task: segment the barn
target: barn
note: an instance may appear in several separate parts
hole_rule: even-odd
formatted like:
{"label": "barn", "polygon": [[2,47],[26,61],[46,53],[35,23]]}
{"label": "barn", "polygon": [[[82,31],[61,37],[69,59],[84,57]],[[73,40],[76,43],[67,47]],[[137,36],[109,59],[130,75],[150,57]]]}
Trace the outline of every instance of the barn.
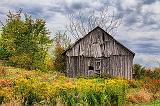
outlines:
{"label": "barn", "polygon": [[116,40],[110,35],[101,28],[100,27],[96,27],[86,35],[77,41],[62,54],[65,56],[65,62],[66,66],[67,76],[71,77],[82,76],[104,75],[118,76],[121,77],[128,79],[132,79],[132,71],[133,59],[135,55],[136,54],[129,49]]}

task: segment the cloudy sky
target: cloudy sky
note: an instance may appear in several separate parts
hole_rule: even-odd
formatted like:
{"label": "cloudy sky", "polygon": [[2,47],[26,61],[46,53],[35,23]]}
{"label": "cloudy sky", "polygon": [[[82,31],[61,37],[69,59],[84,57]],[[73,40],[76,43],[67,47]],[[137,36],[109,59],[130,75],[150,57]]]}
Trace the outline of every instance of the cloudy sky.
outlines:
{"label": "cloudy sky", "polygon": [[69,22],[66,16],[68,13],[86,10],[94,10],[98,11],[99,9],[100,8],[105,7],[108,5],[115,8],[114,9],[114,10],[123,17],[122,23],[120,27],[117,29],[117,33],[114,37],[119,40],[123,44],[135,52],[136,54],[134,61],[134,63],[137,63],[142,64],[149,67],[152,66],[157,66],[160,61],[160,0],[0,0],[0,20],[4,22],[6,18],[6,13],[10,10],[15,12],[16,11],[20,9],[18,8],[22,8],[24,12],[31,14],[33,18],[40,18],[38,17],[45,19],[47,23],[47,28],[52,32],[52,36],[54,36],[54,33],[58,30],[65,30],[65,25]]}

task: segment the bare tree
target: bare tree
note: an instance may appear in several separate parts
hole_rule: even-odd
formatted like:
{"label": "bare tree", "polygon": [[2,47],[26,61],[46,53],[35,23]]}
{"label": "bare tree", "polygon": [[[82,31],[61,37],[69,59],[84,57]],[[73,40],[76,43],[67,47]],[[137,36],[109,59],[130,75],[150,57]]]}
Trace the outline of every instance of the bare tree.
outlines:
{"label": "bare tree", "polygon": [[[105,30],[107,32],[112,35],[115,34],[116,30],[119,26],[120,25],[122,20],[121,16],[117,14],[114,10],[112,11],[111,12],[109,7],[105,7],[107,8],[101,8],[100,10],[96,11],[86,11],[84,10],[83,12],[81,11],[75,13],[69,14],[68,13],[68,18],[70,22],[69,23],[66,27],[67,29],[76,40],[80,39],[82,37],[92,30],[96,27],[98,26]],[[109,54],[111,58],[110,59],[111,59],[113,55],[113,51],[110,51],[110,54]],[[113,67],[109,67],[104,70],[108,70]],[[98,49],[94,48],[96,51],[100,51]],[[118,64],[113,65],[117,67],[118,67]],[[96,58],[101,60],[101,58],[94,57]],[[110,61],[112,60],[108,60]]]}
{"label": "bare tree", "polygon": [[55,34],[55,37],[53,39],[55,47],[62,47],[63,49],[67,49],[71,44],[71,40],[67,34],[65,33],[67,32],[63,32],[63,33],[59,31]]}
{"label": "bare tree", "polygon": [[107,32],[110,34],[113,34],[118,27],[121,23],[122,17],[121,19],[120,15],[116,14],[115,11],[110,12],[109,9],[109,7],[105,8],[102,8],[98,11],[93,11],[88,13],[88,15],[83,13],[84,12],[78,11],[80,12],[69,14],[68,16],[68,20],[69,18],[70,22],[66,27],[67,29],[76,40],[82,37],[87,34],[87,33],[93,29],[98,26],[102,28]]}

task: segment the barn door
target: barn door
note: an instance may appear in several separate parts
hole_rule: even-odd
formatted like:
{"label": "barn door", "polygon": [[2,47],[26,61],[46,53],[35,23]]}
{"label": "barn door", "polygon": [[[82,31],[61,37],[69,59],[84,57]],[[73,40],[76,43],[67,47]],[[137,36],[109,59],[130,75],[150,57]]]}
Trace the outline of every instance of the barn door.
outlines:
{"label": "barn door", "polygon": [[100,58],[96,58],[94,64],[95,69],[95,73],[96,75],[100,75],[101,73],[101,59]]}

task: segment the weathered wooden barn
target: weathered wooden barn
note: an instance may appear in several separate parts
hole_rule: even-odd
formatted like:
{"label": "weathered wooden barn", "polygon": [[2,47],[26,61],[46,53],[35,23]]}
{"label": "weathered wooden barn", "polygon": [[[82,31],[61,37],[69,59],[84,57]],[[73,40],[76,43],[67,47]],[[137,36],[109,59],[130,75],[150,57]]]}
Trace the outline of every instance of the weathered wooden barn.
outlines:
{"label": "weathered wooden barn", "polygon": [[97,27],[91,31],[86,35],[82,38],[77,41],[69,48],[63,53],[65,57],[66,67],[68,77],[83,76],[102,75],[102,74],[114,76],[118,76],[123,77],[127,79],[132,79],[132,70],[133,60],[135,53],[130,50],[124,46],[101,28],[99,27]]}

